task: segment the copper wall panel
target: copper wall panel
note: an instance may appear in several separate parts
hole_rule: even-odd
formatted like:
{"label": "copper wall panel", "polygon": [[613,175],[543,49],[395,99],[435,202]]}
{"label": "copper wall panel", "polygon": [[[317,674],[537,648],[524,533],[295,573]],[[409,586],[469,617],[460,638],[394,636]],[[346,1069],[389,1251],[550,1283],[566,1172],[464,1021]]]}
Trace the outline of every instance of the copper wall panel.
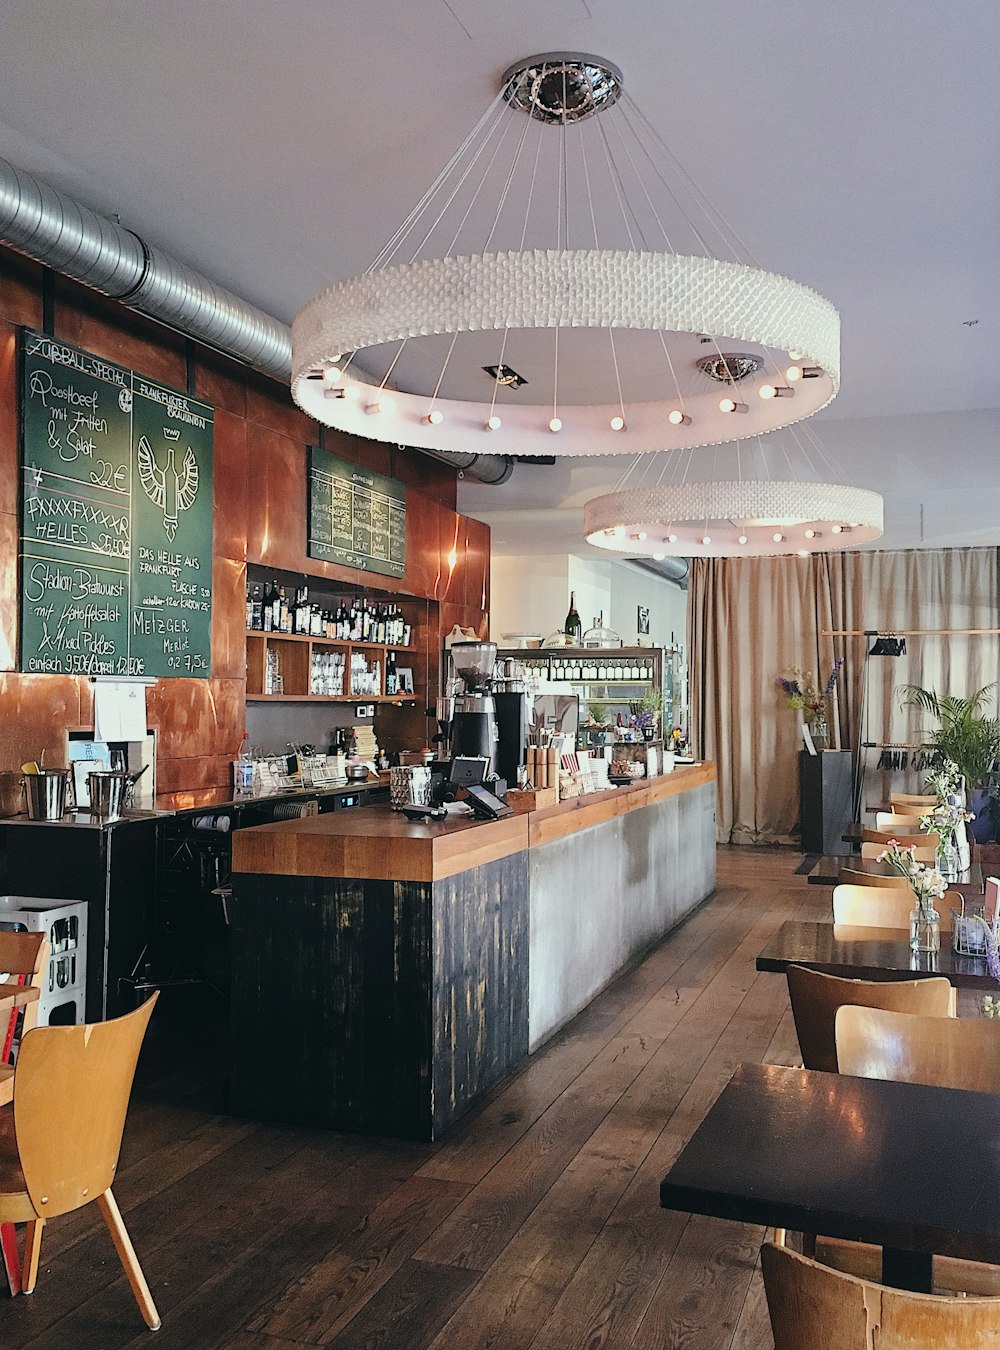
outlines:
{"label": "copper wall panel", "polygon": [[77,678],[48,675],[0,674],[0,814],[14,814],[23,810],[23,797],[19,785],[20,765],[30,759],[38,759],[44,753],[44,764],[54,767],[66,764],[66,728],[77,725],[79,718],[79,694]]}
{"label": "copper wall panel", "polygon": [[244,680],[246,667],[245,610],[246,586],[246,563],[216,555],[213,562],[212,578],[213,598],[211,621],[211,671],[214,678]]}
{"label": "copper wall panel", "polygon": [[0,327],[0,512],[15,514],[18,510],[19,474],[19,404],[17,384],[16,329],[12,324],[2,323]]}
{"label": "copper wall panel", "polygon": [[9,250],[0,250],[0,317],[12,324],[24,324],[38,329],[42,328],[42,307],[41,288],[42,268],[37,264]]}
{"label": "copper wall panel", "polygon": [[17,621],[17,585],[19,522],[17,516],[3,512],[0,516],[0,671],[12,671],[16,669],[18,636]]}
{"label": "copper wall panel", "polygon": [[278,434],[297,441],[302,445],[318,443],[318,424],[308,417],[292,402],[289,390],[279,383],[253,371],[247,371],[247,417],[249,421]]}
{"label": "copper wall panel", "polygon": [[209,789],[225,789],[228,796],[232,796],[232,756],[209,756],[205,755],[171,759],[163,757],[158,764],[157,789],[158,801],[165,795]]}
{"label": "copper wall panel", "polygon": [[148,689],[147,704],[150,725],[157,728],[159,754],[168,759],[214,756],[236,757],[244,732],[245,689],[242,679],[163,679]]}
{"label": "copper wall panel", "polygon": [[217,412],[224,410],[243,420],[247,418],[247,388],[246,371],[225,358],[202,347],[197,347],[195,359],[195,389],[197,398],[212,405]]}
{"label": "copper wall panel", "polygon": [[214,429],[214,517],[213,549],[217,556],[244,561],[247,555],[248,483],[247,478],[247,428],[244,420],[224,410],[216,410]]}
{"label": "copper wall panel", "polygon": [[55,331],[59,338],[77,345],[94,354],[181,390],[186,388],[185,341],[179,334],[65,279],[56,278]]}

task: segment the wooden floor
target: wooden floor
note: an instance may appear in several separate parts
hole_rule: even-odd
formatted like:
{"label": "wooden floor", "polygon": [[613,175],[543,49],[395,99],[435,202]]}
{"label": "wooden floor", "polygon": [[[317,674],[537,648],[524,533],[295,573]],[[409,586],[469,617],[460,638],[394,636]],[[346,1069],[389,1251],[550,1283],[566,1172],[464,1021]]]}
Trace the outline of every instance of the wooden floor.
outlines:
{"label": "wooden floor", "polygon": [[137,1346],[291,1350],[297,1346],[384,1347],[388,1350],[595,1350],[599,1347],[645,1350],[773,1350],[757,1261],[762,1229],[660,1211],[657,1183],[741,1061],[796,1062],[784,979],[754,972],[755,955],[785,919],[825,917],[831,893],[793,874],[799,855],[787,850],[722,849],[716,895],[637,967],[618,980],[503,1088],[436,1145],[390,1142],[237,1120],[220,1113],[221,1092],[210,1074],[196,1078],[182,1056],[165,1065],[153,1046],[140,1068],[115,1190],[164,1322],[151,1343],[94,1206],[49,1225],[35,1294],[0,1302],[0,1346],[108,1350]]}

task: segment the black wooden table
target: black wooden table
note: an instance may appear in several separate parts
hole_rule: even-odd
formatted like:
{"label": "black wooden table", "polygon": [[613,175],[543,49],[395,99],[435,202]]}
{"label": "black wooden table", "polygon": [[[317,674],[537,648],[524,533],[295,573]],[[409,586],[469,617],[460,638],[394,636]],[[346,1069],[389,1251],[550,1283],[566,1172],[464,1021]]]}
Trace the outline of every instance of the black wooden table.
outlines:
{"label": "black wooden table", "polygon": [[884,1282],[898,1287],[930,1291],[932,1253],[990,1262],[1000,1260],[1000,1099],[996,1095],[753,1064],[741,1064],[660,1185],[661,1206],[674,1210],[882,1245]]}
{"label": "black wooden table", "polygon": [[786,921],[756,959],[757,971],[784,973],[791,963],[839,976],[864,979],[903,978],[937,975],[946,977],[955,986],[1000,993],[1000,984],[988,974],[985,957],[957,955],[950,946],[951,934],[943,934],[941,950],[937,953],[911,952],[907,933],[897,930],[818,922]]}
{"label": "black wooden table", "polygon": [[[841,870],[846,867],[852,870],[880,876],[899,876],[888,864],[858,856],[822,855],[816,862],[807,879],[810,884],[833,886],[839,884]],[[955,880],[948,880],[948,890],[982,898],[985,882],[981,864],[973,863],[970,868],[962,871]]]}

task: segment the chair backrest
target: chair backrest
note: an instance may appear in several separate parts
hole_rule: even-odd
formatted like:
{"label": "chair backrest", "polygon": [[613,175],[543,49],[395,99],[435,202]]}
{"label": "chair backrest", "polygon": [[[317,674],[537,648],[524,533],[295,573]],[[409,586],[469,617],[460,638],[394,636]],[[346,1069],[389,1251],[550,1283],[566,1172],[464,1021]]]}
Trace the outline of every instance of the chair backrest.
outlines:
{"label": "chair backrest", "polygon": [[[833,916],[835,924],[909,931],[909,914],[916,904],[914,894],[910,888],[878,888],[841,883],[833,889]],[[962,908],[961,894],[948,892],[934,904],[941,918],[941,933],[951,932],[953,927],[953,912]]]}
{"label": "chair backrest", "polygon": [[854,1076],[885,1079],[996,1093],[1000,1092],[1000,1021],[976,1017],[956,1019],[909,1015],[880,1009],[843,1006],[836,1014],[836,1041],[840,1071]]}
{"label": "chair backrest", "polygon": [[988,923],[992,923],[997,912],[998,902],[1000,902],[1000,878],[990,877],[985,879],[984,918]]}
{"label": "chair backrest", "polygon": [[898,832],[864,829],[862,835],[861,858],[877,858],[894,839],[901,847],[914,848],[917,861],[934,862],[940,842],[940,836],[936,833],[910,831],[904,834]]}
{"label": "chair backrest", "polygon": [[836,1018],[838,1009],[846,1003],[938,1017],[950,1017],[952,1008],[952,991],[949,981],[942,977],[896,981],[873,981],[838,977],[795,965],[789,965],[786,972],[791,1007],[804,1068],[837,1073]]}
{"label": "chair backrest", "polygon": [[883,875],[867,872],[860,869],[854,869],[845,867],[840,869],[838,875],[841,883],[859,886],[893,889],[903,889],[912,892],[906,879],[900,875]]}
{"label": "chair backrest", "polygon": [[869,1350],[877,1344],[878,1350],[987,1350],[1000,1344],[1000,1297],[967,1298],[915,1293],[876,1284],[844,1273],[803,1256],[789,1248],[768,1243],[761,1250],[762,1272],[776,1350]]}
{"label": "chair backrest", "polygon": [[923,812],[921,808],[914,808],[911,813],[901,812],[877,812],[875,818],[875,829],[880,832],[886,832],[895,833],[897,838],[899,832],[910,834],[919,831],[918,821]]}
{"label": "chair backrest", "polygon": [[[0,976],[23,977],[22,983],[42,989],[50,955],[50,944],[44,932],[4,931],[0,932]],[[23,1014],[22,1036],[35,1025],[37,1018],[37,1003],[26,1004]],[[0,1030],[0,1050],[2,1050],[4,1037]],[[0,1022],[6,1027],[6,1019],[0,1017]]]}
{"label": "chair backrest", "polygon": [[892,793],[889,800],[890,807],[895,811],[899,806],[910,807],[930,808],[936,805],[938,800],[936,795]]}
{"label": "chair backrest", "polygon": [[13,1100],[15,1138],[28,1194],[36,1213],[46,1219],[81,1207],[109,1188],[114,1178],[136,1062],[157,994],[133,1012],[105,1023],[35,1028],[23,1038],[15,1073]]}

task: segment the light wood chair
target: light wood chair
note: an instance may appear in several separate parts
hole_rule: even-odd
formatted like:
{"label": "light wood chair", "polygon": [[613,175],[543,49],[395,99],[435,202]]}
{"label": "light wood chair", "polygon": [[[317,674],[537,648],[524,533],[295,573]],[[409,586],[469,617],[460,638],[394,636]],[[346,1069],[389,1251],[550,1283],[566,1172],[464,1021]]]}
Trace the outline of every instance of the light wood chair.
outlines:
{"label": "light wood chair", "polygon": [[841,1072],[855,1076],[943,1086],[981,1092],[1000,1093],[1000,1022],[983,1018],[943,1019],[931,1016],[911,1016],[881,1008],[841,1008],[836,1015],[837,1054]]}
{"label": "light wood chair", "polygon": [[[50,943],[44,933],[28,932],[0,931],[0,975],[6,974],[14,983],[36,987],[41,994],[50,955]],[[12,1101],[14,1069],[10,1062],[0,1062],[0,1107]],[[38,1002],[25,1005],[22,1015],[21,1038],[37,1024]],[[2,1048],[7,1031],[7,1018],[0,1012],[0,1048]]]}
{"label": "light wood chair", "polygon": [[895,811],[902,807],[905,813],[906,808],[915,807],[920,808],[921,812],[936,805],[938,800],[936,795],[892,793],[889,799],[890,808]]}
{"label": "light wood chair", "polygon": [[911,832],[904,834],[896,832],[864,829],[862,834],[861,857],[869,859],[876,859],[894,839],[902,849],[912,847],[915,851],[914,855],[917,861],[926,863],[935,861],[941,837],[936,833]]}
{"label": "light wood chair", "polygon": [[875,981],[839,977],[796,965],[789,965],[786,973],[790,1002],[803,1065],[807,1069],[836,1073],[838,1069],[835,1029],[837,1010],[846,1004],[895,1010],[900,1013],[920,1013],[932,1018],[953,1016],[953,990],[947,978],[937,977],[924,979]]}
{"label": "light wood chair", "polygon": [[[871,927],[909,931],[909,916],[916,903],[914,893],[909,887],[897,888],[874,888],[864,885],[840,884],[833,889],[833,923],[857,927]],[[951,933],[953,926],[953,912],[962,908],[962,896],[955,892],[947,893],[934,904],[941,918],[941,933]]]}
{"label": "light wood chair", "polygon": [[918,820],[925,813],[923,808],[914,808],[912,813],[894,812],[877,812],[875,818],[875,830],[882,832],[901,832],[911,834],[919,831]]}
{"label": "light wood chair", "polygon": [[32,1292],[36,1281],[43,1226],[50,1220],[96,1200],[144,1319],[151,1329],[159,1328],[160,1318],[111,1190],[136,1063],[149,1018],[158,996],[153,997],[129,1015],[101,1024],[35,1028],[22,1041],[14,1076],[13,1111],[0,1112],[0,1223],[27,1223],[22,1279],[25,1294]]}
{"label": "light wood chair", "polygon": [[1000,1298],[945,1297],[900,1290],[855,1277],[801,1255],[784,1246],[767,1243],[761,1250],[764,1284],[776,1350],[888,1350],[985,1350],[1000,1347]]}
{"label": "light wood chair", "polygon": [[900,875],[881,875],[845,867],[840,869],[838,875],[840,883],[861,886],[890,889],[905,889],[911,893],[909,884],[905,878]]}

